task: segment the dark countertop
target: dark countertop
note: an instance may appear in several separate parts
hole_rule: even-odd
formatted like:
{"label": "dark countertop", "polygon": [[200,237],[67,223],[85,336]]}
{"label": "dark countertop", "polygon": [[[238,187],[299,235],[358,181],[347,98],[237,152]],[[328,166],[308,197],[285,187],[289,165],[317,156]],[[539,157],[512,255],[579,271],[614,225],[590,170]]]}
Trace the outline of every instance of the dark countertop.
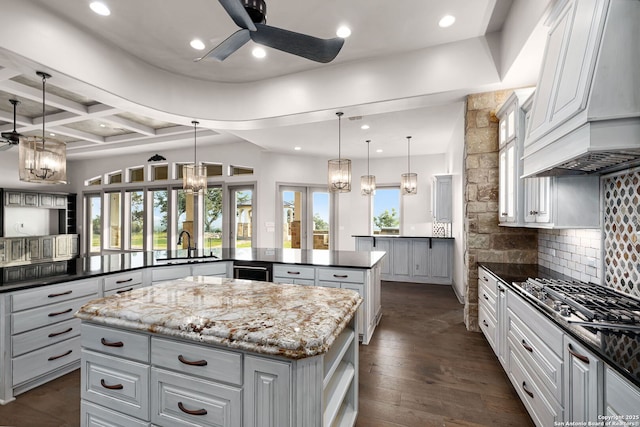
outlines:
{"label": "dark countertop", "polygon": [[0,293],[94,277],[144,268],[168,266],[180,264],[187,262],[198,263],[226,261],[245,261],[265,262],[277,264],[289,264],[368,269],[372,268],[384,258],[385,252],[378,251],[370,252],[314,250],[261,248],[245,249],[218,248],[211,251],[200,250],[193,254],[191,258],[186,258],[186,250],[145,252],[136,252],[96,256],[81,257],[68,261],[66,271],[63,273],[27,281],[19,281],[13,282],[7,281],[3,270],[17,267],[10,267],[0,268]]}
{"label": "dark countertop", "polygon": [[534,264],[478,263],[484,267],[508,287],[510,291],[515,292],[537,309],[541,313],[601,358],[606,363],[638,387],[640,387],[640,334],[631,330],[617,329],[602,329],[597,331],[596,338],[586,337],[581,329],[564,322],[560,322],[550,313],[539,305],[537,301],[517,287],[511,283],[524,281],[528,278],[545,278],[565,280],[576,280],[565,275]]}
{"label": "dark countertop", "polygon": [[396,238],[419,239],[435,239],[454,240],[454,238],[452,237],[427,236],[403,235],[352,235],[352,237],[360,237],[383,238]]}

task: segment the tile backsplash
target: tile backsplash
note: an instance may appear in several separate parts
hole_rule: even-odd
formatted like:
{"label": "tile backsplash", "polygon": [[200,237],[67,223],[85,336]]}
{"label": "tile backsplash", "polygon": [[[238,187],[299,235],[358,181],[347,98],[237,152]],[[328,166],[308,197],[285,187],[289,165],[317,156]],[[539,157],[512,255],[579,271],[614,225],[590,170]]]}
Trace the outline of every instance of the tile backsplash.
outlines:
{"label": "tile backsplash", "polygon": [[540,229],[538,233],[538,264],[571,277],[578,280],[600,284],[603,282],[601,254],[602,240],[601,229],[586,229],[552,230]]}

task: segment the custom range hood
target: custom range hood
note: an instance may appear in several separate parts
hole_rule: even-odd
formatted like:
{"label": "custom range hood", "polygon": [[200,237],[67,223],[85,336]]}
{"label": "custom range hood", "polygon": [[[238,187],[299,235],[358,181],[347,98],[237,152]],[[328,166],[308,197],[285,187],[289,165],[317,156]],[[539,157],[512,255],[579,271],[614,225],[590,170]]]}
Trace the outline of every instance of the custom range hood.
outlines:
{"label": "custom range hood", "polygon": [[640,1],[618,0],[559,0],[549,18],[549,30],[543,63],[529,119],[523,154],[523,177],[586,174],[601,174],[640,165],[640,42]]}

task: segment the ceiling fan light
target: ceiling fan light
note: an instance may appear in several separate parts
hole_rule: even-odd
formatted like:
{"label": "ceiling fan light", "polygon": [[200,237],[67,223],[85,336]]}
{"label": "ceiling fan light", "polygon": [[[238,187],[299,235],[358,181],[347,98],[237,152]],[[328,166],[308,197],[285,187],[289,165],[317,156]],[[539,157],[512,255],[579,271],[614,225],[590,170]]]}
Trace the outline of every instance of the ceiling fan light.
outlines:
{"label": "ceiling fan light", "polygon": [[350,28],[344,25],[343,25],[339,27],[336,32],[337,37],[343,38],[347,38],[351,35],[351,31]]}
{"label": "ceiling fan light", "polygon": [[99,15],[104,16],[108,16],[112,13],[111,12],[107,5],[102,2],[97,1],[93,1],[89,5],[92,11]]}
{"label": "ceiling fan light", "polygon": [[261,59],[265,57],[266,57],[266,51],[264,48],[257,46],[259,47],[255,47],[252,51],[252,55],[256,58]]}
{"label": "ceiling fan light", "polygon": [[190,41],[190,45],[193,49],[198,50],[204,50],[205,48],[205,44],[199,39],[194,39]]}

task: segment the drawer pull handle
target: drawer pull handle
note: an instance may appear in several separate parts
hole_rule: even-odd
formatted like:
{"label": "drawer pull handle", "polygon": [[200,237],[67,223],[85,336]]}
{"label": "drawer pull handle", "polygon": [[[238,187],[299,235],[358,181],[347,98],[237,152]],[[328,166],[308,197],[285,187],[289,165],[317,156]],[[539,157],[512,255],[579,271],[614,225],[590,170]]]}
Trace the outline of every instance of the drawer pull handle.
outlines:
{"label": "drawer pull handle", "polygon": [[192,366],[205,366],[209,363],[205,360],[202,360],[192,361],[185,359],[182,355],[178,355],[178,359],[181,363]]}
{"label": "drawer pull handle", "polygon": [[530,396],[532,398],[534,398],[534,394],[530,391],[527,388],[526,382],[524,380],[522,383],[522,388],[526,394]]}
{"label": "drawer pull handle", "polygon": [[483,296],[485,300],[489,300],[488,296],[485,294],[483,294]]}
{"label": "drawer pull handle", "polygon": [[301,271],[287,271],[287,274],[296,275],[302,274],[299,272]]}
{"label": "drawer pull handle", "polygon": [[341,275],[333,274],[333,277],[336,278],[348,278],[348,275]]}
{"label": "drawer pull handle", "polygon": [[132,287],[125,289],[116,291],[116,294],[120,294],[132,291],[133,289],[133,287]]}
{"label": "drawer pull handle", "polygon": [[120,390],[124,388],[122,384],[108,385],[106,383],[104,379],[101,379],[100,382],[101,386],[107,389],[112,390]]}
{"label": "drawer pull handle", "polygon": [[178,406],[180,410],[187,414],[192,415],[207,415],[207,411],[206,409],[192,410],[185,408],[182,402],[178,402]]}
{"label": "drawer pull handle", "polygon": [[489,326],[486,320],[483,320],[483,323],[485,327],[488,327]]}
{"label": "drawer pull handle", "polygon": [[65,334],[70,332],[74,329],[71,327],[67,329],[67,330],[55,333],[51,333],[47,336],[50,338],[51,338]]}
{"label": "drawer pull handle", "polygon": [[528,351],[531,352],[533,352],[533,348],[527,344],[525,340],[523,339],[521,343],[524,348]]}
{"label": "drawer pull handle", "polygon": [[114,283],[119,284],[130,282],[134,279],[132,278],[128,278],[130,279],[123,280],[119,280]]}
{"label": "drawer pull handle", "polygon": [[60,293],[53,294],[49,294],[48,297],[49,298],[53,298],[66,295],[70,295],[72,292],[72,290],[68,290],[68,291]]}
{"label": "drawer pull handle", "polygon": [[74,350],[69,350],[63,354],[57,356],[53,356],[48,358],[48,361],[53,361],[59,359],[68,355],[72,353],[73,351]]}
{"label": "drawer pull handle", "polygon": [[101,342],[104,346],[113,347],[123,347],[124,345],[125,344],[121,341],[111,342],[106,340],[105,338],[101,338]]}
{"label": "drawer pull handle", "polygon": [[68,309],[63,311],[51,313],[48,314],[48,317],[53,317],[69,313],[73,311],[73,309],[71,308]]}
{"label": "drawer pull handle", "polygon": [[571,355],[577,358],[583,362],[587,364],[591,363],[590,362],[589,358],[576,352],[575,351],[570,343],[569,345],[568,343],[568,350]]}

